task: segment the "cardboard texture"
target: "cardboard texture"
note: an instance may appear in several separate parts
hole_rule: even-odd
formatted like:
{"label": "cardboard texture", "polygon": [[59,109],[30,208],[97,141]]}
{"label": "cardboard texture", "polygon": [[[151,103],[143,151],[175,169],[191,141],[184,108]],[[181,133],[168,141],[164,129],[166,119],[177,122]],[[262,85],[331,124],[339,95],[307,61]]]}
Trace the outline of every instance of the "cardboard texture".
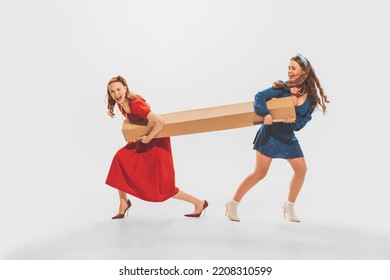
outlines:
{"label": "cardboard texture", "polygon": [[[251,126],[263,123],[263,117],[257,115],[253,109],[253,102],[246,102],[235,104],[183,111],[165,114],[160,114],[165,120],[165,124],[161,131],[153,138],[157,138],[215,131]],[[282,122],[286,116],[290,116],[294,121],[296,116],[293,97],[289,97],[277,98],[267,101],[267,105],[274,122]],[[130,121],[126,119],[123,124],[122,128],[122,132],[126,141],[132,140],[140,136],[148,134],[151,129],[150,124],[148,127],[148,121]]]}

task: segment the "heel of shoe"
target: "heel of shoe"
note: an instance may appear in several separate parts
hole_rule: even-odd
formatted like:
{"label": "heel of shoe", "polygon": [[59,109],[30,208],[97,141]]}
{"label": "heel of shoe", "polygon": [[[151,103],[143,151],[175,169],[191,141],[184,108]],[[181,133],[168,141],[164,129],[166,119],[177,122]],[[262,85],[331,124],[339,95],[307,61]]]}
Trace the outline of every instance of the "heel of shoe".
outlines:
{"label": "heel of shoe", "polygon": [[236,202],[232,200],[231,200],[227,202],[225,206],[226,208],[225,212],[225,216],[226,216],[232,221],[239,222],[240,220],[237,214],[237,210],[238,202]]}
{"label": "heel of shoe", "polygon": [[128,217],[130,207],[132,206],[131,202],[128,198],[127,202],[127,206],[128,205],[125,211],[126,217]]}
{"label": "heel of shoe", "polygon": [[294,222],[300,222],[299,216],[298,218],[296,215],[294,209],[294,203],[288,201],[284,203],[282,208],[283,210],[284,219],[286,219],[286,214],[289,221]]}
{"label": "heel of shoe", "polygon": [[201,216],[202,212],[203,212],[205,218],[205,216],[206,208],[208,207],[208,203],[206,199],[203,204],[203,205],[202,209],[200,213],[185,214],[184,216],[189,217],[197,217],[197,218]]}
{"label": "heel of shoe", "polygon": [[129,211],[128,211],[132,205],[130,200],[128,198],[127,203],[127,208],[125,209],[123,214],[120,214],[120,213],[116,215],[113,217],[111,218],[114,219],[123,219],[124,217],[128,217],[128,215]]}
{"label": "heel of shoe", "polygon": [[208,203],[206,199],[203,206],[204,217],[206,217],[206,208],[208,207]]}

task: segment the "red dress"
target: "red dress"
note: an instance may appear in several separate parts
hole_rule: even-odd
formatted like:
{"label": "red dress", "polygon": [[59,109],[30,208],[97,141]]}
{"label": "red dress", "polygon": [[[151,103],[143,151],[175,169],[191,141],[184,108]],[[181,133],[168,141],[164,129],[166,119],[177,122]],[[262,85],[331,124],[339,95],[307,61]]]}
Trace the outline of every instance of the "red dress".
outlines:
{"label": "red dress", "polygon": [[[114,157],[105,183],[110,186],[146,201],[159,202],[163,201],[177,194],[179,190],[175,185],[175,174],[171,150],[170,137],[152,139],[149,143],[145,144],[139,142],[133,143],[129,143],[118,151]],[[148,104],[139,98],[129,101],[131,112],[126,117],[131,120],[146,119],[151,110]]]}

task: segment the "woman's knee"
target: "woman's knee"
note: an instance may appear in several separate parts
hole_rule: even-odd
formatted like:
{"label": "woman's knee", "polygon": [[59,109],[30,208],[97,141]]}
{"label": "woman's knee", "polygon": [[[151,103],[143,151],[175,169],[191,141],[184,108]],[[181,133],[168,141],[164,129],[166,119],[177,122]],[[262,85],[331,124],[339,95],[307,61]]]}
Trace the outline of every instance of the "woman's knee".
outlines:
{"label": "woman's knee", "polygon": [[303,165],[299,166],[300,167],[294,169],[294,172],[296,176],[302,177],[304,178],[307,172],[307,167],[306,165]]}
{"label": "woman's knee", "polygon": [[252,176],[255,181],[259,181],[263,179],[267,174],[267,170],[255,170],[252,174]]}

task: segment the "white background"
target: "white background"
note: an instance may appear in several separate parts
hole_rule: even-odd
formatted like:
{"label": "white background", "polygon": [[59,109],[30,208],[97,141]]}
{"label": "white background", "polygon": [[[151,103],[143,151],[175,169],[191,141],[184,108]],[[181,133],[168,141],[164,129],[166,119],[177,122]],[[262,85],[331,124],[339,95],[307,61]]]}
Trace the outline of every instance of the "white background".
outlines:
{"label": "white background", "polygon": [[[1,42],[1,122],[0,259],[390,259],[388,157],[387,130],[388,92],[387,77],[389,61],[384,31],[386,14],[382,1],[356,1],[351,5],[341,1],[237,1],[229,0],[103,1],[1,1],[0,18]],[[296,224],[283,221],[281,207],[287,196],[288,185],[292,172],[287,162],[275,159],[267,177],[248,194],[239,207],[241,223],[231,223],[224,215],[224,204],[233,194],[239,183],[254,167],[255,152],[251,148],[257,127],[174,137],[172,141],[178,187],[209,202],[206,219],[188,219],[181,216],[192,211],[192,206],[171,199],[163,203],[151,203],[132,198],[133,205],[128,219],[116,221],[110,219],[118,210],[117,192],[104,184],[113,154],[125,144],[121,131],[122,118],[110,119],[106,114],[105,92],[108,79],[119,74],[125,76],[131,89],[145,97],[156,114],[250,101],[257,92],[270,86],[273,81],[286,78],[289,59],[299,51],[310,60],[331,102],[326,117],[317,111],[308,126],[297,134],[307,160],[308,175],[295,209],[303,222]]]}

